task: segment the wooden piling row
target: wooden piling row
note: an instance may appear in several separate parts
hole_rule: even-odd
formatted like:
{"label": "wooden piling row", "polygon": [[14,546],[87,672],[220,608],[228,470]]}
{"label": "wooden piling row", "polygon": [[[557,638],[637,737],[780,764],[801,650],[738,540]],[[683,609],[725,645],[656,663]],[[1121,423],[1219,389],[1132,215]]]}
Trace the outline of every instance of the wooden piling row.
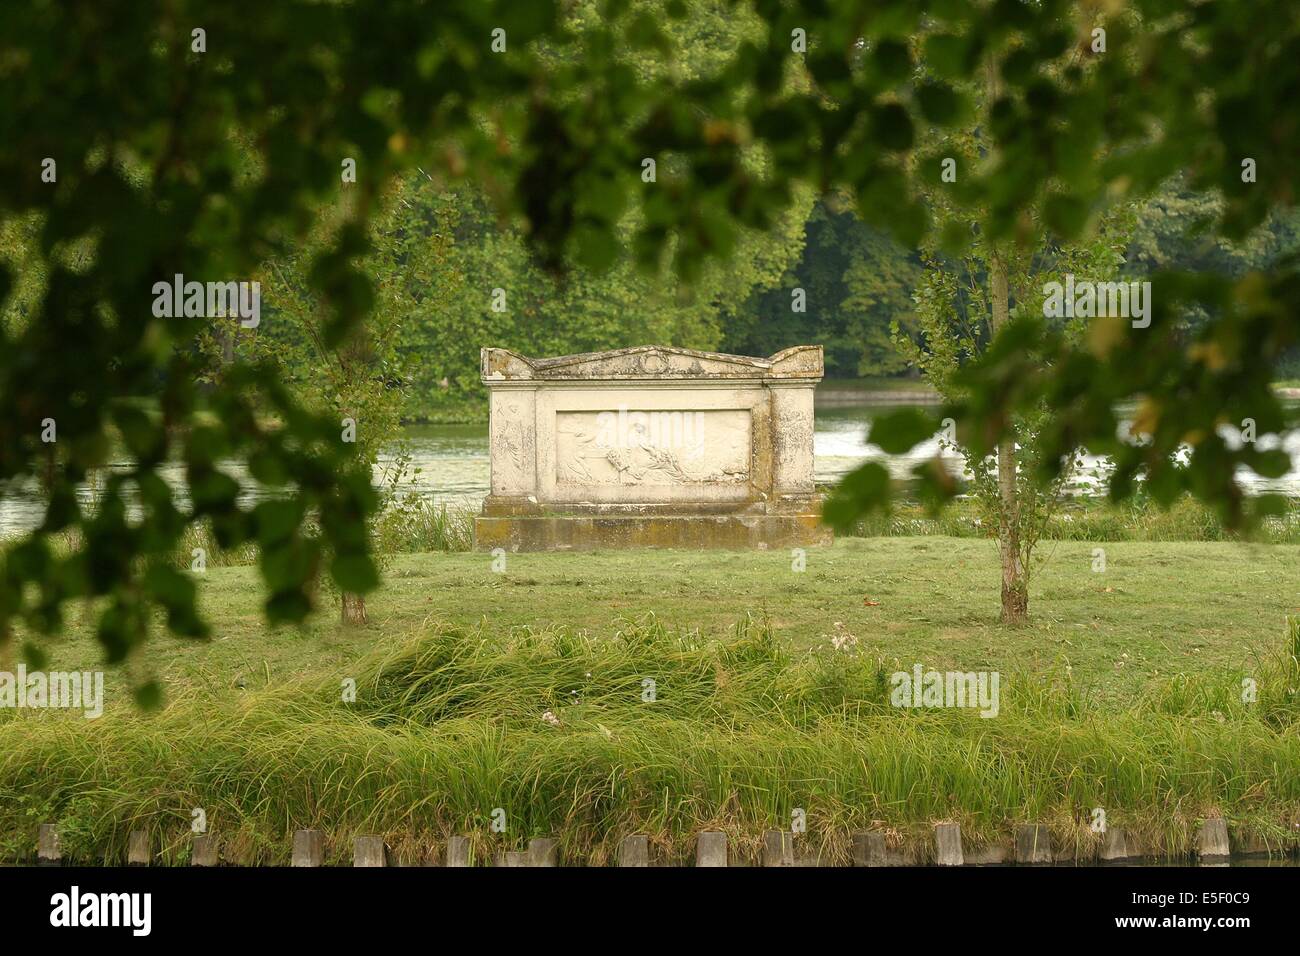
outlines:
{"label": "wooden piling row", "polygon": [[[934,863],[940,866],[1000,865],[1013,859],[1017,865],[1047,865],[1075,855],[1075,851],[1062,846],[1054,856],[1050,831],[1044,824],[1020,824],[1015,829],[1014,844],[965,849],[959,824],[947,821],[934,824]],[[852,834],[852,866],[874,867],[915,864],[916,858],[889,847],[884,832],[860,830]],[[760,862],[763,867],[816,866],[821,861],[797,854],[793,831],[771,829],[762,833]],[[1227,822],[1220,817],[1203,820],[1196,832],[1196,858],[1205,865],[1226,865],[1232,851]],[[556,867],[560,865],[559,842],[552,838],[532,838],[526,850],[502,850],[492,860],[500,867]],[[319,829],[296,830],[292,835],[291,867],[320,867],[325,865],[325,833]],[[696,837],[695,867],[725,867],[736,864],[730,860],[726,832],[705,830]],[[1138,858],[1139,848],[1133,845],[1126,829],[1111,827],[1101,833],[1096,859],[1103,864],[1121,863]],[[392,853],[381,835],[356,835],[353,847],[353,867],[392,867]],[[620,840],[614,863],[620,867],[651,867],[649,839],[645,834],[631,834]],[[190,864],[200,868],[243,862],[223,856],[217,834],[207,833],[194,836]],[[38,831],[37,865],[59,866],[64,861],[56,824],[41,824]],[[154,863],[154,850],[149,832],[138,830],[129,832],[126,863],[130,866],[148,866]],[[477,863],[469,836],[459,835],[448,838],[443,867],[469,867]],[[1263,855],[1285,851],[1254,837],[1243,840],[1238,852],[1243,855]],[[440,865],[435,852],[422,865]]]}

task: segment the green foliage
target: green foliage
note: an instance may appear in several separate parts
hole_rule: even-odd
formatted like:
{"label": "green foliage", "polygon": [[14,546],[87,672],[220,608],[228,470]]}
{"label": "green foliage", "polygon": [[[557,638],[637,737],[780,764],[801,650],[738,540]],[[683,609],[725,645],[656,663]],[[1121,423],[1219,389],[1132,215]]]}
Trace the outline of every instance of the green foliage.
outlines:
{"label": "green foliage", "polygon": [[[392,178],[418,167],[444,192],[470,177],[531,251],[511,275],[573,272],[572,292],[532,281],[509,289],[520,342],[551,315],[587,324],[563,340],[622,345],[618,332],[692,344],[724,340],[716,312],[682,315],[664,306],[655,324],[628,330],[619,317],[656,299],[629,279],[603,288],[594,273],[622,268],[622,253],[727,303],[778,285],[801,238],[799,204],[842,190],[853,197],[861,220],[910,249],[941,236],[948,254],[964,240],[921,196],[934,177],[932,128],[960,129],[972,99],[965,85],[994,69],[1000,92],[986,109],[991,161],[964,165],[948,199],[986,242],[1022,255],[1037,248],[1036,211],[1062,244],[1087,243],[1110,206],[1147,197],[1182,169],[1194,194],[1219,196],[1207,228],[1238,239],[1295,201],[1300,126],[1278,120],[1295,97],[1300,25],[1283,0],[1173,7],[1162,0],[1138,0],[1104,16],[1067,0],[844,3],[659,3],[474,0],[433,6],[412,0],[217,4],[63,5],[37,0],[8,10],[0,61],[7,101],[0,127],[0,482],[39,476],[49,487],[48,519],[26,549],[0,566],[0,642],[19,619],[40,633],[57,633],[67,600],[104,596],[100,636],[111,660],[143,641],[157,606],[182,630],[197,632],[185,594],[144,586],[145,576],[202,519],[225,548],[259,540],[272,619],[300,620],[325,548],[344,579],[368,581],[364,521],[378,505],[331,415],[318,414],[265,363],[234,362],[209,383],[196,342],[213,331],[208,320],[152,315],[152,286],[179,274],[196,282],[252,278],[263,263],[295,257],[317,214],[349,193],[349,220],[297,268],[298,285],[318,307],[322,349],[373,348],[355,329],[379,302],[419,313],[424,291],[411,285],[389,297],[365,265]],[[1054,328],[1020,338],[1042,361],[1017,361],[1009,345],[967,365],[953,417],[988,423],[969,443],[974,456],[988,453],[1022,415],[1052,408],[1037,478],[1051,481],[1077,446],[1117,455],[1116,497],[1128,495],[1142,475],[1161,501],[1191,490],[1236,525],[1272,507],[1248,507],[1234,476],[1241,466],[1271,475],[1284,463],[1256,445],[1229,447],[1215,427],[1251,416],[1263,437],[1294,423],[1267,385],[1297,345],[1300,258],[1283,255],[1244,275],[1157,275],[1152,326],[1079,339]],[[233,455],[296,501],[302,522],[318,515],[321,540],[296,532],[267,541],[220,462]],[[85,513],[73,491],[121,439],[137,457],[131,469],[107,479],[97,512]],[[463,274],[468,304],[456,351],[498,329],[483,311],[487,257]],[[1146,445],[1120,446],[1109,407],[1140,396]],[[878,289],[853,283],[861,316],[908,284],[896,261]],[[45,538],[68,527],[81,532],[79,552],[51,557]],[[162,483],[157,465],[171,455],[185,461],[185,489]],[[880,334],[846,334],[870,366]],[[140,489],[142,515],[127,520],[126,486]],[[1109,34],[1104,55],[1086,39],[1101,20]],[[188,23],[203,23],[207,49],[193,50]],[[357,159],[357,182],[340,183],[340,162]],[[790,50],[796,25],[811,41],[805,56]],[[643,158],[657,159],[657,182],[640,179]],[[507,50],[492,52],[492,30],[505,30]],[[40,440],[45,420],[57,422],[57,442]],[[1184,318],[1206,315],[1189,344]],[[57,181],[41,178],[44,159],[57,161]],[[680,289],[666,282],[659,303],[675,302]],[[445,341],[441,328],[416,343]]]}
{"label": "green foliage", "polygon": [[[806,220],[802,255],[773,290],[753,294],[750,300],[725,318],[723,345],[727,351],[766,356],[793,345],[811,343],[824,345],[827,374],[845,376],[898,374],[907,367],[890,339],[891,321],[908,330],[915,328],[910,291],[919,273],[919,258],[891,240],[886,232],[865,225],[840,196],[818,200]],[[794,289],[804,290],[804,311],[795,311]]]}
{"label": "green foliage", "polygon": [[[734,322],[754,291],[777,285],[802,245],[803,222],[812,199],[806,195],[767,232],[741,228],[736,237],[736,262],[706,262],[690,288],[638,270],[632,261],[623,261],[597,275],[574,264],[563,274],[548,273],[517,229],[499,223],[479,194],[467,189],[435,200],[457,208],[457,220],[445,268],[457,276],[457,291],[440,304],[436,312],[421,312],[413,335],[403,335],[402,352],[409,356],[411,386],[405,410],[408,419],[433,418],[440,409],[471,401],[485,409],[479,366],[479,348],[489,344],[539,356],[591,351],[648,344],[670,344],[705,350],[718,349],[724,328]],[[637,218],[629,214],[620,227],[620,235],[632,236]],[[494,309],[494,290],[500,290],[502,310]]]}

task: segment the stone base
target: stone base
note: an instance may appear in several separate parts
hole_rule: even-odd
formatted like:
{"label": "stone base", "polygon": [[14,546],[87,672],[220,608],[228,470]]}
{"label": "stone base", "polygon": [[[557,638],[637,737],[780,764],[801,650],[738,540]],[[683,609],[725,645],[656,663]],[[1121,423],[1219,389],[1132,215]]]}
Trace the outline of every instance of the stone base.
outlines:
{"label": "stone base", "polygon": [[735,514],[717,515],[536,515],[478,516],[475,520],[475,550],[488,552],[498,548],[513,552],[631,548],[728,549],[755,549],[805,547],[831,544],[833,532],[821,523],[819,514]]}

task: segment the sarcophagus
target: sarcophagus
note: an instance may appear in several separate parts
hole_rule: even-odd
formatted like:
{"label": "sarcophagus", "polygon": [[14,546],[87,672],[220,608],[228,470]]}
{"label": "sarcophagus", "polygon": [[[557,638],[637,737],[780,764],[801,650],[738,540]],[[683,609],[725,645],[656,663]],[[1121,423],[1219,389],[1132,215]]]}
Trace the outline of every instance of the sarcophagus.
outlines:
{"label": "sarcophagus", "polygon": [[664,347],[651,346],[541,359],[528,358],[506,349],[483,348],[480,373],[490,396],[491,491],[475,524],[478,549],[535,550],[612,547],[780,547],[825,543],[830,532],[821,525],[813,478],[813,392],[824,371],[821,346],[796,346],[765,359]]}

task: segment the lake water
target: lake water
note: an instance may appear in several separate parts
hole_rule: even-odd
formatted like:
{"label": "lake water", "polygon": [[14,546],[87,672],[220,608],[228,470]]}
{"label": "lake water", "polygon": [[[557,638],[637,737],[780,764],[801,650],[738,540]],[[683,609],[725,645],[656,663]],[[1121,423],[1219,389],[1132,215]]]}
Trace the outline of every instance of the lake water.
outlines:
{"label": "lake water", "polygon": [[[409,426],[402,431],[412,473],[403,481],[403,487],[434,500],[458,507],[478,508],[489,487],[489,468],[487,424]],[[901,407],[896,403],[816,408],[814,438],[815,474],[818,484],[832,484],[866,460],[882,461],[897,478],[906,478],[914,465],[941,450],[937,438],[921,445],[905,455],[889,456],[866,440],[869,423],[875,416]],[[39,525],[45,508],[35,480],[22,485],[0,490],[0,536],[18,534]],[[1243,470],[1241,481],[1252,492],[1271,490],[1300,496],[1300,468],[1294,468],[1286,477],[1268,481]],[[227,462],[224,468],[244,486],[243,502],[256,502],[264,493],[253,484],[241,462]],[[1106,465],[1102,459],[1088,458],[1077,484],[1081,489],[1097,485]],[[1290,432],[1283,443],[1295,464],[1300,466],[1300,432]],[[174,464],[163,469],[164,476],[176,488],[181,487],[181,467]],[[375,471],[377,484],[393,465],[392,455],[384,455]],[[943,454],[954,474],[963,470],[960,457],[951,453]],[[95,489],[88,487],[81,490],[83,501],[91,501]],[[123,460],[111,466],[120,470],[129,467]]]}

